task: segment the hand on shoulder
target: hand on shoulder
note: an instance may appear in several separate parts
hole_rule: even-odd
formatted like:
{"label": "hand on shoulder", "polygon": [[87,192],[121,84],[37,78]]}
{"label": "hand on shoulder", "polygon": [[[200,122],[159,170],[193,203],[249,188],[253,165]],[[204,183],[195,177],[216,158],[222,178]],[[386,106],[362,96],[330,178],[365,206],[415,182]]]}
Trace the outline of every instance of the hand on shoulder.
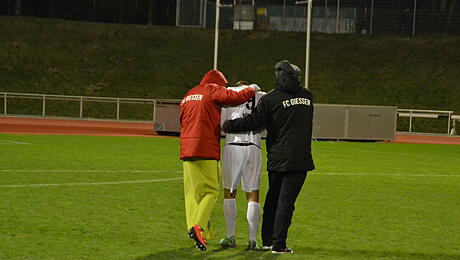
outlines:
{"label": "hand on shoulder", "polygon": [[250,84],[249,87],[253,88],[255,92],[257,92],[261,90],[261,88],[256,84]]}

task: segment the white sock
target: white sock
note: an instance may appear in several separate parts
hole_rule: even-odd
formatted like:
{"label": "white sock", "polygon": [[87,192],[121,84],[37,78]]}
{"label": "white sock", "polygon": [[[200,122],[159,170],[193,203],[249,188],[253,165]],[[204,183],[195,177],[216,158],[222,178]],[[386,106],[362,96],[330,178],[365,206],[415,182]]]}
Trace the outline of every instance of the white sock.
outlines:
{"label": "white sock", "polygon": [[235,235],[236,218],[237,214],[236,201],[235,199],[224,199],[224,213],[226,225],[226,237],[228,238]]}
{"label": "white sock", "polygon": [[260,205],[258,202],[254,202],[250,201],[252,202],[248,202],[247,215],[248,226],[249,234],[249,240],[251,240],[258,241],[256,240],[260,219]]}

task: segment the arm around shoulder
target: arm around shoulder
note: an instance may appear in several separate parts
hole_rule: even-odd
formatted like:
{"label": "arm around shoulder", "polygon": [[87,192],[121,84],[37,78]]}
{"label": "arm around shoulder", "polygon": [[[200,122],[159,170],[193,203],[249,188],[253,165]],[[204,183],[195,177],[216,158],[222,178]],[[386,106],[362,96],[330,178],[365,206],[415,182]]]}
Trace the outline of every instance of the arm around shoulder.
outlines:
{"label": "arm around shoulder", "polygon": [[215,86],[213,89],[211,94],[212,96],[213,101],[222,105],[227,105],[234,106],[239,105],[247,101],[252,97],[254,96],[255,92],[255,88],[251,87],[246,88],[238,92],[221,86]]}
{"label": "arm around shoulder", "polygon": [[223,127],[225,132],[229,133],[233,133],[251,131],[258,131],[264,128],[268,119],[270,115],[270,109],[267,103],[266,99],[262,98],[256,108],[252,112],[251,114],[247,115],[242,118],[240,118],[233,120],[229,120],[225,122]]}

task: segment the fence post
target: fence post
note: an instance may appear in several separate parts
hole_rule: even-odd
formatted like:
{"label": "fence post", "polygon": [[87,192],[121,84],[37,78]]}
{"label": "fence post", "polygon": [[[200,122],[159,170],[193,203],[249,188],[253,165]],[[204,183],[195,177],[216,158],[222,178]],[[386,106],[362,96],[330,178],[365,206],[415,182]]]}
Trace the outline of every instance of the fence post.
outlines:
{"label": "fence post", "polygon": [[96,0],[93,0],[92,3],[92,21],[96,21]]}
{"label": "fence post", "polygon": [[119,120],[120,105],[120,100],[118,97],[116,103],[117,101],[117,111],[116,114],[117,112],[116,119]]}
{"label": "fence post", "polygon": [[327,23],[328,25],[327,21],[328,17],[327,16],[327,11],[328,7],[327,0],[325,0],[324,10],[323,23],[323,33],[327,33]]}
{"label": "fence post", "polygon": [[373,20],[374,4],[374,0],[372,0],[371,5],[370,20],[370,22],[369,35],[373,35]]}
{"label": "fence post", "polygon": [[452,118],[452,130],[450,131],[450,135],[456,135],[456,119]]}
{"label": "fence post", "polygon": [[411,132],[412,124],[412,110],[410,110],[409,125],[409,132]]}
{"label": "fence post", "polygon": [[180,6],[180,0],[177,0],[176,3],[176,27],[178,27],[180,23],[180,15],[181,11]]}
{"label": "fence post", "polygon": [[83,97],[80,97],[80,118],[82,118],[83,108]]}
{"label": "fence post", "polygon": [[42,115],[44,118],[45,114],[46,100],[46,96],[44,95],[43,94],[42,109]]}
{"label": "fence post", "polygon": [[204,28],[203,21],[203,17],[204,1],[202,0],[200,0],[200,11],[199,24],[201,28]]}
{"label": "fence post", "polygon": [[451,134],[450,133],[450,129],[451,125],[450,126],[451,122],[451,113],[449,113],[448,116],[448,120],[447,135]]}
{"label": "fence post", "polygon": [[340,16],[340,0],[338,0],[337,3],[336,18],[336,34],[340,33],[339,32],[339,24],[340,20],[339,22]]}
{"label": "fence post", "polygon": [[153,117],[152,115],[153,119],[153,123],[155,123],[155,119],[156,119],[155,115],[156,109],[156,101],[157,100],[153,99]]}
{"label": "fence post", "polygon": [[206,28],[207,18],[207,1],[209,0],[205,0],[203,6],[203,28]]}
{"label": "fence post", "polygon": [[353,27],[353,31],[354,33],[358,33],[357,31],[357,27],[356,23],[357,19],[357,10],[355,6],[353,9],[353,22],[354,20]]}
{"label": "fence post", "polygon": [[[286,0],[284,0],[283,3],[283,9],[282,20],[281,24],[283,32],[284,31],[286,31],[286,23],[285,18],[286,4]],[[240,18],[240,24],[241,22],[241,16]],[[240,28],[241,30],[241,25]]]}
{"label": "fence post", "polygon": [[48,7],[49,11],[49,14],[51,18],[54,17],[54,0],[50,0],[52,1],[49,1],[49,9]]}
{"label": "fence post", "polygon": [[8,94],[4,93],[4,115],[8,114],[7,113],[7,95]]}
{"label": "fence post", "polygon": [[15,3],[14,15],[18,16],[22,15],[22,0],[16,0]]}
{"label": "fence post", "polygon": [[414,4],[413,17],[413,24],[412,33],[412,37],[416,36],[415,35],[415,26],[416,18],[416,14],[417,0],[414,0]]}

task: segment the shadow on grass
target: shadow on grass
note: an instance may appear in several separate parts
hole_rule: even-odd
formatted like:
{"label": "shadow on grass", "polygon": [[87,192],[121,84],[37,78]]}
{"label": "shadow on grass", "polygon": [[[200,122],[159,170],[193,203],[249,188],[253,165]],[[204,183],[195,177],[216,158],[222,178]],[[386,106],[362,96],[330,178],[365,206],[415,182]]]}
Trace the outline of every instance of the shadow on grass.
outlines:
{"label": "shadow on grass", "polygon": [[[431,254],[419,253],[414,253],[399,251],[382,251],[360,250],[332,249],[307,247],[294,248],[294,254],[289,256],[300,259],[318,258],[327,259],[341,258],[366,259],[384,258],[403,259],[460,259],[460,254],[443,254],[435,253]],[[139,260],[168,259],[254,259],[259,259],[276,258],[281,255],[272,255],[270,251],[249,251],[237,249],[209,249],[204,252],[202,252],[193,247],[188,248],[183,248],[155,253],[143,257],[135,258]]]}
{"label": "shadow on grass", "polygon": [[363,250],[349,249],[351,250],[341,249],[313,248],[312,247],[302,247],[295,251],[295,253],[306,256],[314,257],[347,258],[358,258],[367,259],[384,258],[407,259],[460,259],[460,254],[444,254],[434,253],[432,254],[407,252],[401,251],[393,251]]}
{"label": "shadow on grass", "polygon": [[271,252],[259,250],[260,251],[249,251],[241,249],[235,248],[237,249],[209,249],[204,252],[200,251],[194,247],[188,248],[182,248],[174,250],[160,252],[147,255],[147,256],[136,258],[136,260],[176,259],[249,259],[265,259],[272,256]]}

